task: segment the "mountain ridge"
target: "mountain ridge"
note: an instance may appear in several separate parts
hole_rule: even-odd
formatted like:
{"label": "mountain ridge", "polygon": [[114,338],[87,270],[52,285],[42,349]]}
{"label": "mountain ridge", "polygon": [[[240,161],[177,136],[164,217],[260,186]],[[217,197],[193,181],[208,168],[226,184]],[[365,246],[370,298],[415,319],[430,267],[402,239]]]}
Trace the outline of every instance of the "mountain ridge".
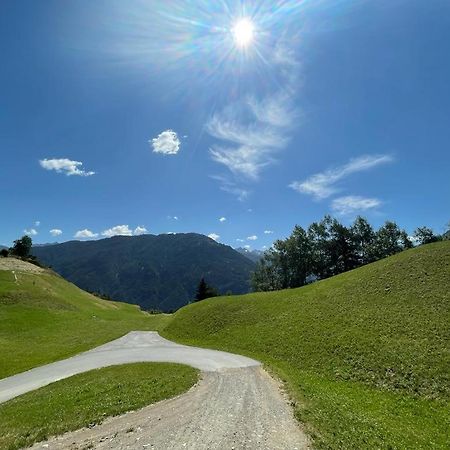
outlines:
{"label": "mountain ridge", "polygon": [[255,264],[228,246],[217,242],[203,235],[195,233],[170,234],[131,236],[118,236],[92,241],[69,241],[61,244],[33,247],[32,252],[41,262],[51,267],[62,276],[83,289],[110,297],[116,300],[137,304],[144,308],[170,311],[179,308],[193,300],[199,280],[204,278],[221,292],[245,293],[250,290],[250,274]]}

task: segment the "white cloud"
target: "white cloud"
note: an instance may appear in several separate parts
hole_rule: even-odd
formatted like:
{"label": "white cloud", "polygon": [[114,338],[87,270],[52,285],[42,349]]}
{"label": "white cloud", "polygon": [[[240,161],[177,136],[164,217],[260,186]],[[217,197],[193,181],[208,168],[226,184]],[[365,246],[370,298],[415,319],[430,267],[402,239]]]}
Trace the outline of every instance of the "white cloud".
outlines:
{"label": "white cloud", "polygon": [[210,178],[217,180],[220,184],[220,189],[223,191],[236,196],[239,201],[245,201],[251,193],[246,189],[239,186],[234,182],[230,180],[226,177],[218,175],[214,175]]}
{"label": "white cloud", "polygon": [[208,237],[216,241],[218,241],[218,240],[220,237],[221,236],[215,233],[212,233],[208,235]]}
{"label": "white cloud", "polygon": [[34,236],[38,234],[38,232],[34,229],[32,228],[28,230],[26,229],[22,231],[26,234],[24,235],[33,236]]}
{"label": "white cloud", "polygon": [[39,221],[35,221],[35,226],[38,227],[40,226],[41,222]]}
{"label": "white cloud", "polygon": [[242,243],[246,241],[243,239],[238,239],[240,238],[236,239],[236,241]]}
{"label": "white cloud", "polygon": [[102,236],[108,237],[119,236],[132,236],[134,232],[130,229],[128,225],[119,225],[106,230],[102,231]]}
{"label": "white cloud", "polygon": [[264,234],[269,235],[274,233],[274,231],[270,230],[266,230],[265,229]]}
{"label": "white cloud", "polygon": [[379,207],[382,203],[379,199],[373,198],[366,198],[359,196],[347,196],[334,199],[332,203],[332,209],[337,213],[341,215],[345,215],[352,214],[356,212],[365,211]]}
{"label": "white cloud", "polygon": [[244,200],[249,194],[248,189],[244,188],[237,184],[244,180],[253,182],[258,180],[263,170],[276,162],[279,154],[289,143],[291,136],[291,129],[299,114],[294,101],[297,82],[298,65],[293,51],[286,47],[286,43],[279,42],[276,50],[267,61],[281,76],[279,86],[276,91],[262,98],[251,97],[230,105],[219,113],[214,113],[206,125],[206,130],[208,134],[220,142],[210,148],[211,158],[216,162],[226,167],[236,179],[227,183],[221,182],[221,189],[238,196],[239,200]]}
{"label": "white cloud", "polygon": [[148,142],[152,144],[153,152],[162,154],[167,155],[176,155],[180,149],[181,143],[178,137],[177,133],[170,129],[161,133],[155,138]]}
{"label": "white cloud", "polygon": [[87,172],[81,169],[83,163],[78,161],[69,160],[69,159],[64,158],[62,159],[44,159],[39,161],[41,167],[47,170],[53,170],[58,173],[62,173],[68,176],[81,176],[85,177],[94,175],[96,173],[92,171]]}
{"label": "white cloud", "polygon": [[244,245],[243,248],[247,249],[245,250],[250,250],[251,248],[251,246],[249,245]]}
{"label": "white cloud", "polygon": [[222,218],[219,218],[219,222],[223,223],[227,221],[228,220],[224,217],[220,217]]}
{"label": "white cloud", "polygon": [[88,239],[98,237],[98,233],[95,233],[87,229],[85,229],[83,230],[77,231],[74,236],[77,239]]}
{"label": "white cloud", "polygon": [[389,163],[393,161],[393,157],[389,155],[366,155],[351,160],[346,164],[336,168],[330,169],[312,176],[303,181],[294,181],[288,186],[298,192],[310,195],[318,200],[327,198],[341,190],[336,185],[337,182],[354,173],[368,170],[383,164]]}
{"label": "white cloud", "polygon": [[62,230],[58,229],[53,229],[49,231],[50,234],[54,237],[55,237],[59,236],[63,234]]}
{"label": "white cloud", "polygon": [[[210,153],[214,161],[226,166],[234,175],[243,176],[248,179],[253,180],[257,180],[262,169],[274,162],[274,153],[279,150],[285,147],[288,141],[288,136],[267,124],[259,122],[255,122],[245,125],[236,121],[234,118],[228,118],[226,114],[217,114],[209,120],[206,128],[209,134],[217,139],[226,143],[224,146],[215,145],[210,149]],[[233,116],[239,113],[235,111],[230,114]]]}
{"label": "white cloud", "polygon": [[173,220],[178,221],[179,219],[179,217],[177,216],[168,216],[166,217],[170,220]]}
{"label": "white cloud", "polygon": [[254,235],[247,237],[247,240],[252,241],[256,241],[258,238],[258,236]]}
{"label": "white cloud", "polygon": [[136,237],[137,236],[143,235],[148,233],[148,230],[143,226],[137,226],[134,231],[133,233]]}

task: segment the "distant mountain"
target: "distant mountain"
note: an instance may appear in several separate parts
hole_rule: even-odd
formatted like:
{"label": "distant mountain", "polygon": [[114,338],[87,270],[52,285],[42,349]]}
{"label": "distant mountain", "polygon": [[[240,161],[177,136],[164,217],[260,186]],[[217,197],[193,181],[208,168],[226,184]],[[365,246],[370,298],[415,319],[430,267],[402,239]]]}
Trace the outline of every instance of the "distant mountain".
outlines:
{"label": "distant mountain", "polygon": [[0,245],[0,250],[4,249],[8,249],[9,248],[3,245]]}
{"label": "distant mountain", "polygon": [[263,257],[264,253],[264,251],[258,250],[252,250],[241,247],[234,249],[238,252],[246,257],[253,262],[256,263]]}
{"label": "distant mountain", "polygon": [[203,235],[190,233],[184,234],[147,235],[130,237],[121,236],[88,242],[73,241],[55,245],[33,247],[32,253],[41,261],[52,268],[63,277],[86,290],[103,294],[117,300],[138,304],[145,308],[154,308],[167,311],[179,308],[193,299],[200,279],[204,277],[209,284],[217,288],[221,293],[232,292],[238,294],[248,292],[250,287],[249,281],[251,272],[254,268],[254,263],[230,247],[218,243]]}

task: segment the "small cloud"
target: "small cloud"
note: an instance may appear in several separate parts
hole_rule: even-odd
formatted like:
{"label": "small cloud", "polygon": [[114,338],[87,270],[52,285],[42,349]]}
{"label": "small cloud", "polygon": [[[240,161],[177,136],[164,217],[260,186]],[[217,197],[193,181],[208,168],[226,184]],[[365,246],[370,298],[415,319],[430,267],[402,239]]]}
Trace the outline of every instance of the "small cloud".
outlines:
{"label": "small cloud", "polygon": [[171,215],[167,216],[167,219],[172,220],[178,221],[179,219],[179,217],[177,216],[169,216]]}
{"label": "small cloud", "polygon": [[119,225],[114,227],[113,227],[102,232],[102,236],[108,237],[121,236],[132,236],[134,232],[130,229],[128,225]]}
{"label": "small cloud", "polygon": [[329,169],[321,173],[315,174],[303,181],[294,181],[288,186],[299,193],[310,195],[317,200],[325,199],[336,193],[340,190],[336,185],[336,183],[354,173],[366,171],[382,164],[393,162],[393,157],[389,155],[366,155],[351,160],[346,164],[337,168]]}
{"label": "small cloud", "polygon": [[63,234],[62,230],[58,229],[53,229],[49,231],[50,234],[54,237],[55,237],[59,236]]}
{"label": "small cloud", "polygon": [[133,233],[136,237],[137,236],[143,235],[148,233],[148,230],[143,226],[137,226],[134,231]]}
{"label": "small cloud", "polygon": [[220,217],[222,218],[219,218],[219,222],[223,223],[227,221],[228,220],[224,217]]}
{"label": "small cloud", "polygon": [[39,227],[41,223],[40,221],[36,221],[35,224],[36,227]]}
{"label": "small cloud", "polygon": [[243,239],[238,239],[240,238],[236,239],[236,241],[242,243],[246,241]]}
{"label": "small cloud", "polygon": [[249,245],[244,245],[243,248],[245,248],[247,250],[251,250],[251,246]]}
{"label": "small cloud", "polygon": [[26,234],[25,235],[31,236],[35,236],[39,233],[33,228],[32,228],[28,230],[26,229],[22,231]]}
{"label": "small cloud", "polygon": [[87,239],[94,238],[98,237],[98,233],[94,233],[91,231],[87,229],[85,229],[83,230],[77,231],[74,236],[77,239]]}
{"label": "small cloud", "polygon": [[382,203],[379,199],[373,198],[366,198],[358,196],[348,196],[344,197],[336,198],[332,203],[332,209],[337,213],[341,215],[347,215],[352,214],[358,212],[365,211],[379,207]]}
{"label": "small cloud", "polygon": [[95,172],[91,171],[87,172],[81,169],[83,163],[78,161],[69,160],[69,159],[64,158],[62,159],[44,159],[39,161],[41,167],[49,171],[53,170],[59,173],[65,174],[67,176],[81,176],[85,177],[95,175]]}
{"label": "small cloud", "polygon": [[251,241],[255,241],[258,240],[258,236],[254,235],[247,237],[247,240]]}
{"label": "small cloud", "polygon": [[214,240],[217,241],[218,241],[218,240],[220,237],[221,236],[215,233],[212,233],[208,235],[209,238]]}
{"label": "small cloud", "polygon": [[237,197],[238,200],[242,202],[246,200],[250,196],[250,191],[237,185],[234,181],[230,180],[228,177],[220,175],[213,175],[209,177],[219,182],[221,191],[231,194]]}
{"label": "small cloud", "polygon": [[264,234],[269,235],[274,234],[274,231],[270,230],[266,230],[265,229]]}
{"label": "small cloud", "polygon": [[179,151],[181,143],[178,137],[177,133],[172,130],[166,130],[150,141],[154,153],[158,153],[166,155],[176,155]]}

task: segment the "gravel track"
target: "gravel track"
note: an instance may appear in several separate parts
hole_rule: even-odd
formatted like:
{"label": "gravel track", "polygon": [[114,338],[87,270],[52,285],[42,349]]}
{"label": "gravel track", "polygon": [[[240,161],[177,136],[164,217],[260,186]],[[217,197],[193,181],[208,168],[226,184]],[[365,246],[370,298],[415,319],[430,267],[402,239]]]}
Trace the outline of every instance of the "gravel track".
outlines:
{"label": "gravel track", "polygon": [[280,386],[260,367],[249,367],[237,369],[223,369],[213,372],[204,372],[198,385],[185,394],[119,417],[108,419],[102,424],[89,429],[78,430],[36,445],[31,448],[52,450],[69,449],[73,450],[96,449],[121,449],[176,450],[180,449],[197,450],[247,449],[280,450],[309,449],[308,440],[294,419],[292,412],[280,390]]}

